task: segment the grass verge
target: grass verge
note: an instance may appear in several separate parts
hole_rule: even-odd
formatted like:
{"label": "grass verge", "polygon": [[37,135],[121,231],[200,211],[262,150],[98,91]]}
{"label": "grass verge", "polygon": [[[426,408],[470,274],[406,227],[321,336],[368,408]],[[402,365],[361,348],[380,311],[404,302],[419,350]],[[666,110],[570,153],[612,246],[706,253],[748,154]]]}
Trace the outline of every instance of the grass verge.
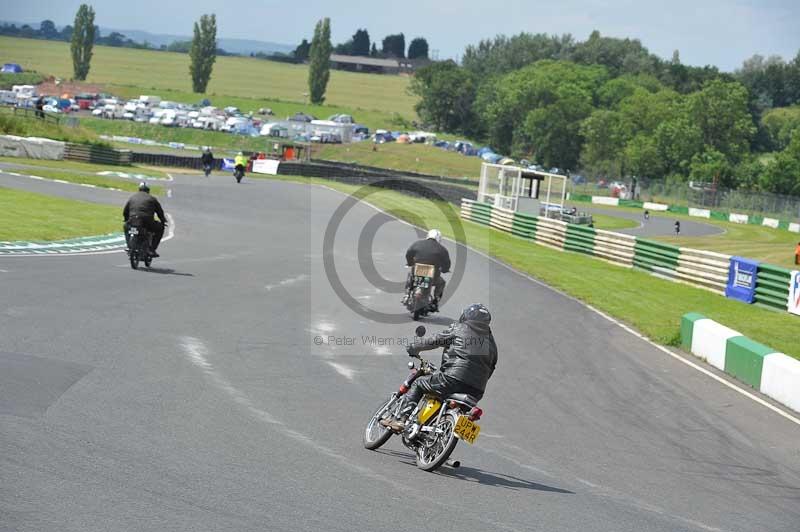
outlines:
{"label": "grass verge", "polygon": [[476,182],[481,174],[481,158],[464,156],[458,153],[444,150],[423,144],[406,144],[390,143],[378,145],[377,151],[373,151],[374,144],[370,141],[345,145],[328,145],[314,146],[312,158],[316,158],[346,162],[404,171],[409,171],[439,176],[458,177],[466,177]]}
{"label": "grass verge", "polygon": [[33,117],[25,117],[21,115],[14,115],[11,109],[6,107],[0,107],[0,134],[4,134],[28,137],[44,137],[59,141],[110,146],[107,142],[99,139],[97,133],[83,127],[77,127],[73,128],[55,124],[49,121],[40,120]]}
{"label": "grass verge", "polygon": [[0,241],[49,241],[84,236],[101,235],[121,231],[121,208],[61,198],[19,190],[0,187]]}
{"label": "grass verge", "polygon": [[612,230],[626,229],[631,228],[638,227],[639,223],[633,220],[602,214],[592,214],[595,229]]}
{"label": "grass verge", "polygon": [[87,173],[94,173],[106,171],[121,172],[132,174],[138,174],[149,177],[162,178],[167,178],[166,172],[151,168],[146,168],[138,166],[118,166],[98,164],[86,163],[62,160],[52,160],[34,159],[14,157],[0,157],[0,162],[18,165],[22,166],[48,168],[56,170],[69,170]]}
{"label": "grass verge", "polygon": [[[427,226],[440,228],[445,235],[453,238],[449,221],[460,221],[466,233],[468,245],[493,256],[509,265],[577,298],[631,325],[656,342],[672,346],[679,345],[680,318],[687,312],[699,312],[764,344],[800,359],[800,345],[797,341],[800,323],[795,316],[737,302],[698,288],[657,278],[643,271],[621,267],[577,253],[557,251],[474,223],[460,220],[458,210],[450,204],[442,205],[448,214],[443,215],[436,203],[381,189],[370,195],[368,202],[405,220],[404,212],[412,212],[426,222]],[[359,187],[319,179],[279,177],[283,180],[323,185],[350,194]]]}
{"label": "grass verge", "polygon": [[[124,191],[135,192],[138,190],[138,182],[134,180],[116,179],[100,176],[45,169],[30,170],[32,175],[46,179],[53,180],[59,180],[71,183],[93,185],[101,188],[114,189],[119,189]],[[163,195],[163,188],[156,185],[150,185],[152,195]]]}

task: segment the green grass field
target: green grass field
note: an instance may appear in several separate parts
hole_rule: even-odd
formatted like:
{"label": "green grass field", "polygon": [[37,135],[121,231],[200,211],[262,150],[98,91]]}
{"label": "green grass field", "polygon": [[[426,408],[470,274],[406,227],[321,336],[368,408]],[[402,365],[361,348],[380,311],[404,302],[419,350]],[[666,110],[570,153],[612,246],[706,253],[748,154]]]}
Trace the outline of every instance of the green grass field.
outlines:
{"label": "green grass field", "polygon": [[[85,174],[67,171],[54,170],[45,168],[36,168],[25,173],[51,180],[59,180],[71,183],[93,185],[101,188],[116,189],[135,193],[138,189],[138,182],[134,180],[122,179],[117,179],[89,174]],[[150,185],[152,195],[163,195],[163,188],[156,185]]]}
{"label": "green grass field", "polygon": [[135,165],[124,167],[79,162],[62,160],[49,160],[33,159],[13,157],[0,157],[0,162],[7,163],[29,167],[36,167],[47,168],[57,170],[67,170],[89,174],[94,174],[105,171],[112,171],[123,172],[133,174],[138,174],[149,177],[162,178],[162,179],[167,177],[166,173],[160,170],[151,168],[145,168]]}
{"label": "green grass field", "polygon": [[633,228],[639,225],[636,221],[625,218],[621,218],[602,214],[592,214],[592,217],[595,229],[609,230],[611,231],[623,229]]}
{"label": "green grass field", "polygon": [[3,106],[0,110],[0,134],[23,136],[43,137],[67,142],[86,143],[108,145],[107,143],[98,138],[97,134],[82,126],[74,128],[57,125],[51,121],[43,121],[35,118],[22,115],[14,115],[11,109]]}
{"label": "green grass field", "polygon": [[[216,96],[237,97],[258,100],[254,105],[272,107],[281,101],[303,103],[307,92],[307,66],[281,63],[242,57],[218,57],[206,95],[190,94],[189,55],[184,54],[95,46],[88,82],[130,87],[130,95],[167,90],[179,91],[191,97],[187,101],[192,102],[208,97],[217,106]],[[407,93],[409,77],[351,73],[332,70],[325,103],[331,107],[318,110],[316,114],[321,117],[345,110],[357,115],[360,110],[380,111],[388,117],[394,112],[407,119],[413,119],[415,98]],[[69,43],[61,42],[0,37],[0,62],[16,61],[26,68],[68,79],[73,76]],[[293,105],[291,109],[298,110],[304,107]]]}
{"label": "green grass field", "polygon": [[432,175],[454,177],[466,177],[477,182],[480,175],[481,167],[481,160],[476,157],[467,157],[455,152],[447,151],[427,145],[419,144],[406,144],[390,143],[378,145],[377,151],[373,151],[374,145],[371,141],[353,144],[341,145],[324,145],[314,148],[314,157],[324,159],[355,163],[371,166],[423,173]]}
{"label": "green grass field", "polygon": [[[369,203],[403,218],[405,213],[412,212],[426,222],[428,227],[438,227],[447,237],[454,237],[449,222],[462,223],[470,246],[493,256],[519,270],[529,274],[631,325],[653,340],[671,346],[679,345],[680,318],[687,312],[699,312],[760,342],[800,359],[800,344],[796,341],[800,323],[795,316],[741,303],[691,286],[659,279],[643,271],[621,267],[577,253],[559,251],[544,247],[472,222],[461,222],[455,206],[443,204],[448,216],[443,215],[435,203],[380,189],[368,197]],[[359,187],[324,180],[288,177],[279,179],[324,185],[349,194]],[[570,324],[565,324],[566,333]]]}
{"label": "green grass field", "polygon": [[28,240],[33,241],[49,241],[84,236],[100,235],[121,230],[121,210],[117,207],[64,199],[46,195],[0,187],[0,241]]}

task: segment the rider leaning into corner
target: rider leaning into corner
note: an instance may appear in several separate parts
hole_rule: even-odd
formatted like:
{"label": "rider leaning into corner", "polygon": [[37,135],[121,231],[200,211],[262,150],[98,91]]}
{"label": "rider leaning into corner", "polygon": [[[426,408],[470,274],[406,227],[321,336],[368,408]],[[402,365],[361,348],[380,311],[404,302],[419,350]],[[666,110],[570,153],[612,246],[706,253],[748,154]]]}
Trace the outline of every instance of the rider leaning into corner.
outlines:
{"label": "rider leaning into corner", "polygon": [[452,323],[450,327],[432,337],[425,338],[407,348],[408,356],[417,356],[419,352],[444,347],[440,368],[431,375],[418,378],[409,389],[406,396],[406,405],[399,419],[383,419],[379,423],[397,432],[402,431],[409,415],[423,395],[432,394],[444,398],[455,393],[465,393],[475,398],[476,402],[483,397],[487,383],[496,368],[498,354],[497,347],[490,327],[491,315],[488,309],[482,304],[472,304],[464,310],[457,323]]}
{"label": "rider leaning into corner", "polygon": [[[125,221],[124,230],[128,250],[130,250],[130,241],[129,230],[131,226],[143,227],[152,233],[153,237],[151,243],[151,253],[153,257],[159,257],[156,251],[163,236],[166,217],[162,207],[159,202],[154,196],[150,195],[150,188],[145,182],[141,182],[139,186],[139,191],[130,197],[123,210],[123,216]],[[159,221],[154,220],[157,213]]]}
{"label": "rider leaning into corner", "polygon": [[441,276],[441,274],[450,272],[451,263],[448,250],[440,243],[441,239],[441,232],[437,229],[431,229],[428,233],[425,239],[419,240],[410,246],[406,253],[406,261],[408,266],[412,267],[407,278],[406,285],[406,291],[412,287],[413,275],[413,266],[417,263],[434,265],[436,269],[434,278],[432,282],[434,286],[434,300],[432,304],[434,310],[438,310],[438,303],[442,297],[446,282]]}

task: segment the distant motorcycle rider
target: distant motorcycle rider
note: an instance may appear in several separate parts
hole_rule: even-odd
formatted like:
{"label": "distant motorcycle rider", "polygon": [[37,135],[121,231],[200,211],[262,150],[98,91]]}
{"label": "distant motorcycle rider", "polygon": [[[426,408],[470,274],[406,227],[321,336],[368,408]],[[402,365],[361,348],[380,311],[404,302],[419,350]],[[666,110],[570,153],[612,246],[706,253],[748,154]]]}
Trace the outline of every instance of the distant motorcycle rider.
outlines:
{"label": "distant motorcycle rider", "polygon": [[206,147],[201,157],[201,163],[205,169],[206,167],[213,168],[214,160],[213,154],[211,151],[210,147]]}
{"label": "distant motorcycle rider", "polygon": [[[146,182],[140,182],[139,191],[130,197],[123,210],[123,216],[125,221],[124,230],[127,246],[130,251],[130,239],[129,230],[132,226],[144,228],[152,234],[151,247],[150,252],[153,257],[160,257],[156,252],[162,238],[167,219],[162,207],[157,199],[150,194],[150,189]],[[155,220],[154,215],[158,215],[159,221]]]}
{"label": "distant motorcycle rider", "polygon": [[235,168],[240,166],[243,174],[246,170],[249,162],[249,158],[240,151],[235,157],[234,164]]}
{"label": "distant motorcycle rider", "polygon": [[431,375],[420,377],[413,383],[406,395],[406,405],[398,419],[382,419],[379,424],[398,432],[402,431],[409,416],[423,395],[432,394],[444,399],[455,393],[464,393],[474,397],[476,401],[483,397],[487,383],[496,368],[498,353],[497,346],[490,327],[491,315],[488,309],[482,304],[472,304],[463,311],[458,322],[434,336],[423,339],[407,348],[408,356],[417,356],[419,352],[444,347],[440,368]]}
{"label": "distant motorcycle rider", "polygon": [[414,273],[413,266],[418,263],[431,265],[435,267],[435,275],[432,281],[434,288],[434,299],[432,305],[434,310],[438,310],[438,304],[443,295],[443,292],[446,284],[441,274],[450,272],[451,263],[448,250],[440,243],[441,239],[441,232],[437,229],[431,229],[427,234],[426,238],[417,241],[409,247],[406,253],[406,259],[407,265],[411,267],[406,283],[406,290],[412,289]]}

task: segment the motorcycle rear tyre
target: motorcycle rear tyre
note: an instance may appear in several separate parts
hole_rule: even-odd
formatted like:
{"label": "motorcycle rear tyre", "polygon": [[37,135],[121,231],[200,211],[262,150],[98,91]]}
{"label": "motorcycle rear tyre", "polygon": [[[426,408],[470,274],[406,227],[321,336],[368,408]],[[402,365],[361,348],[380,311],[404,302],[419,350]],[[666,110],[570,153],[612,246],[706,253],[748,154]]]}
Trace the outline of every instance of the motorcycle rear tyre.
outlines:
{"label": "motorcycle rear tyre", "polygon": [[442,451],[429,462],[422,461],[419,450],[416,454],[416,461],[417,467],[425,471],[432,472],[442,466],[446,462],[458,443],[458,439],[453,431],[458,419],[458,414],[452,411],[446,413],[443,419],[451,424],[450,433]]}

